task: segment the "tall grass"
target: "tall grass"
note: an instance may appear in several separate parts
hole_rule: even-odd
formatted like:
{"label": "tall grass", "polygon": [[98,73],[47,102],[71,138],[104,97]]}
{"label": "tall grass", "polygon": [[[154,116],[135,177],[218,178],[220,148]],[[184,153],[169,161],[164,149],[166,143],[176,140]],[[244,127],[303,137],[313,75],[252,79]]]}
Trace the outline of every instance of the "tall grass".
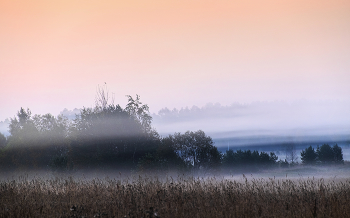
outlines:
{"label": "tall grass", "polygon": [[350,217],[350,180],[346,179],[337,181],[333,180],[326,182],[322,179],[301,179],[297,180],[287,179],[248,179],[244,177],[238,180],[227,178],[199,178],[180,176],[176,178],[169,177],[162,179],[150,176],[138,176],[138,177],[119,179],[75,179],[71,177],[58,177],[50,179],[21,177],[15,180],[0,181],[0,217],[147,217]]}

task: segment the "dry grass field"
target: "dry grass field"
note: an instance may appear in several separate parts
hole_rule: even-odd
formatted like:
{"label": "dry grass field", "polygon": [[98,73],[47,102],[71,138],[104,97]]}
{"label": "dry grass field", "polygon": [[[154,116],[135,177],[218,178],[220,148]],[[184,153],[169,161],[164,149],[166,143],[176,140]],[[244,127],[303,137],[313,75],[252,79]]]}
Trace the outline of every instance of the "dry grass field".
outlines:
{"label": "dry grass field", "polygon": [[168,177],[161,179],[154,176],[137,176],[119,179],[74,179],[73,177],[39,178],[22,177],[15,179],[11,179],[0,182],[0,217],[138,217],[271,217],[350,217],[350,179],[332,179],[328,180],[311,178],[305,179],[276,179],[272,178],[262,179],[247,178],[244,176],[236,179],[227,177],[219,179],[214,177],[199,178],[180,176],[176,178]]}

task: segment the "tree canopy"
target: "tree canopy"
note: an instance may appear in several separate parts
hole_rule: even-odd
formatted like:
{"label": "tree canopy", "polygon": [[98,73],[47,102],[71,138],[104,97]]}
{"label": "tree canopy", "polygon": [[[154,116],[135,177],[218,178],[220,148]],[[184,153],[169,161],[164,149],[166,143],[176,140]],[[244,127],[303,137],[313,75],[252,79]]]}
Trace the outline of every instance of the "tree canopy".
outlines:
{"label": "tree canopy", "polygon": [[315,164],[317,160],[318,156],[313,147],[312,149],[312,146],[309,146],[309,147],[302,151],[301,153],[301,157],[302,163],[307,164]]}
{"label": "tree canopy", "polygon": [[227,169],[228,168],[233,168],[231,167],[244,169],[248,168],[253,169],[266,168],[274,166],[277,162],[278,157],[276,156],[274,152],[270,152],[270,154],[269,154],[265,152],[259,152],[255,150],[253,152],[250,150],[241,151],[240,149],[235,152],[232,150],[227,150],[225,154],[223,156],[223,167]]}
{"label": "tree canopy", "polygon": [[183,134],[179,133],[175,133],[174,135],[170,135],[163,140],[168,142],[175,151],[178,156],[186,163],[186,165],[196,170],[201,169],[214,168],[212,167],[218,166],[221,160],[221,156],[217,148],[213,145],[213,141],[211,137],[207,136],[202,130],[195,131],[197,132],[188,131]]}
{"label": "tree canopy", "polygon": [[335,163],[340,164],[338,163],[343,163],[343,157],[342,148],[341,148],[336,144],[332,147],[328,144],[324,144],[321,146],[317,146],[317,150],[315,152],[315,149],[310,146],[306,149],[301,151],[301,159],[304,164],[309,164],[324,163],[322,164],[329,163]]}

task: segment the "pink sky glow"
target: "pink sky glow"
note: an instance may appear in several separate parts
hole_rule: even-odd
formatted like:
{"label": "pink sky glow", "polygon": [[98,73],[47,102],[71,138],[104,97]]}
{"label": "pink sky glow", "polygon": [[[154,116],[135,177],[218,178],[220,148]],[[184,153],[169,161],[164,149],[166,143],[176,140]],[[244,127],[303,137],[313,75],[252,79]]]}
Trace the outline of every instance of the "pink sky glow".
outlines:
{"label": "pink sky glow", "polygon": [[14,116],[21,107],[29,108],[35,113],[41,114],[48,113],[56,115],[65,108],[71,109],[93,106],[97,86],[106,82],[110,91],[115,94],[115,102],[125,106],[127,95],[139,94],[142,101],[148,104],[153,113],[164,107],[177,108],[194,105],[202,106],[209,102],[218,102],[224,105],[229,105],[234,102],[248,103],[254,101],[273,101],[277,100],[292,101],[301,99],[314,100],[331,100],[350,101],[350,1],[346,0],[270,0],[264,1],[256,0],[220,1],[206,0],[148,0],[115,1],[111,0],[0,0],[0,121]]}

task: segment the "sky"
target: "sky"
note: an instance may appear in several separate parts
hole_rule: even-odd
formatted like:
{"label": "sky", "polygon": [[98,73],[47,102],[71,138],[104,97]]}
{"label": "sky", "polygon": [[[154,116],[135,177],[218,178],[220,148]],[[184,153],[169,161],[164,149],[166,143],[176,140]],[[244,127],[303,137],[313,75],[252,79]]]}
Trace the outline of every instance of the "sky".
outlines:
{"label": "sky", "polygon": [[20,107],[29,108],[35,114],[51,113],[56,115],[65,108],[71,109],[94,106],[95,97],[97,86],[106,83],[110,92],[115,96],[115,103],[125,106],[127,99],[125,95],[141,95],[141,101],[149,105],[151,112],[156,112],[162,108],[178,108],[195,105],[200,107],[210,102],[229,105],[234,102],[247,103],[258,101],[285,101],[290,102],[302,99],[317,101],[350,101],[350,1],[346,0],[235,0],[231,1],[225,0],[132,0],[128,1],[108,0],[0,0],[0,120],[15,116]]}

